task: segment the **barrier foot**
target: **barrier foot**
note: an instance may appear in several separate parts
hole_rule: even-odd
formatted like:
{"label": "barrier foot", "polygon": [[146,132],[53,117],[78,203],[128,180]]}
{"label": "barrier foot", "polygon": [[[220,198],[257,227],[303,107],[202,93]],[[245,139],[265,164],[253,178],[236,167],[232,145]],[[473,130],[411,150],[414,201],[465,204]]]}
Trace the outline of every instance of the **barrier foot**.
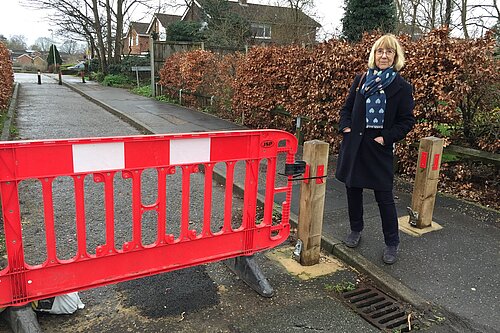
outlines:
{"label": "barrier foot", "polygon": [[264,297],[271,297],[275,294],[273,289],[255,261],[253,254],[252,256],[242,256],[225,260],[225,264],[242,280],[255,291],[260,295]]}
{"label": "barrier foot", "polygon": [[11,329],[15,333],[44,333],[38,323],[36,315],[30,304],[22,307],[9,307],[3,311],[1,316],[7,321]]}

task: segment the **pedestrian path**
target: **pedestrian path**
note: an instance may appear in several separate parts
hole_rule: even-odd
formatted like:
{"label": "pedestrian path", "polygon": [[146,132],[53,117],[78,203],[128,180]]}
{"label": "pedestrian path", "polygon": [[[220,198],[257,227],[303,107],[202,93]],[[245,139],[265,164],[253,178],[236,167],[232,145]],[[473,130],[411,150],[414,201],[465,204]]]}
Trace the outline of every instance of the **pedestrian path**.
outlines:
{"label": "pedestrian path", "polygon": [[[416,236],[401,232],[401,241],[399,261],[391,266],[383,264],[381,257],[384,246],[377,205],[371,191],[365,192],[365,229],[360,247],[354,250],[346,248],[341,242],[349,227],[344,186],[332,177],[336,159],[332,156],[329,161],[323,231],[325,247],[387,288],[393,293],[414,305],[431,307],[436,306],[443,310],[444,316],[459,332],[500,332],[500,217],[500,213],[447,196],[438,195],[433,219],[443,229]],[[123,89],[102,86],[93,82],[81,83],[78,78],[64,76],[64,83],[84,96],[132,123],[145,132],[154,134],[223,130],[245,130],[243,127],[185,107],[174,105],[135,95]],[[396,186],[395,195],[399,215],[402,219],[406,215],[406,208],[411,202],[411,185],[401,182]],[[294,194],[291,211],[297,216],[298,211],[298,195]],[[299,189],[297,183],[294,193]]]}
{"label": "pedestrian path", "polygon": [[84,84],[75,77],[68,77],[64,76],[64,82],[69,84],[87,97],[97,102],[111,111],[115,110],[143,129],[152,133],[177,133],[207,131],[228,130],[241,130],[241,126],[236,125],[207,114],[198,112],[179,106],[157,101],[154,99],[133,94],[124,89],[111,87],[104,87],[92,81],[88,81]]}

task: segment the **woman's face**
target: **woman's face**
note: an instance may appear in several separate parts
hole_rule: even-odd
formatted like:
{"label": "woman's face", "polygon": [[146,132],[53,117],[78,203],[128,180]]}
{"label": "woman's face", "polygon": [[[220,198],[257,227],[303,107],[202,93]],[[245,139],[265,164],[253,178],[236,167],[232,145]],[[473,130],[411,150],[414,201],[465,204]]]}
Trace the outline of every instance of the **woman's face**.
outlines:
{"label": "woman's face", "polygon": [[387,47],[380,47],[375,50],[375,63],[378,68],[382,70],[384,70],[392,66],[395,58],[396,52],[394,49]]}

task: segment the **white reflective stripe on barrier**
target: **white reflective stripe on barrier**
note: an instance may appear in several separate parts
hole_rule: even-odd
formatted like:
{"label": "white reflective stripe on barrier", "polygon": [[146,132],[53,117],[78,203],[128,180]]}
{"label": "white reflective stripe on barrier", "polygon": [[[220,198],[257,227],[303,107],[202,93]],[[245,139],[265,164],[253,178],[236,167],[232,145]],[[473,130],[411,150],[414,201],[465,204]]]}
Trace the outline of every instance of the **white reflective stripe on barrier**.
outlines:
{"label": "white reflective stripe on barrier", "polygon": [[170,141],[170,165],[210,162],[211,144],[211,138],[197,138],[195,139],[178,139]]}
{"label": "white reflective stripe on barrier", "polygon": [[125,169],[125,151],[123,142],[115,142],[111,143],[83,144],[76,144],[72,145],[73,161],[73,169],[75,173],[82,172],[88,172],[110,170],[121,169]]}

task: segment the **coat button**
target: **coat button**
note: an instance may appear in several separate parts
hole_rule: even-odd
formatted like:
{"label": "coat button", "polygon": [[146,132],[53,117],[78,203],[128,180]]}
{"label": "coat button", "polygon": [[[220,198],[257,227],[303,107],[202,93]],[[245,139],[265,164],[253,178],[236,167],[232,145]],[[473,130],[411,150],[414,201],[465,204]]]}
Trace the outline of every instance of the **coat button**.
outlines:
{"label": "coat button", "polygon": [[360,132],[359,135],[362,136],[363,134],[363,132]]}

